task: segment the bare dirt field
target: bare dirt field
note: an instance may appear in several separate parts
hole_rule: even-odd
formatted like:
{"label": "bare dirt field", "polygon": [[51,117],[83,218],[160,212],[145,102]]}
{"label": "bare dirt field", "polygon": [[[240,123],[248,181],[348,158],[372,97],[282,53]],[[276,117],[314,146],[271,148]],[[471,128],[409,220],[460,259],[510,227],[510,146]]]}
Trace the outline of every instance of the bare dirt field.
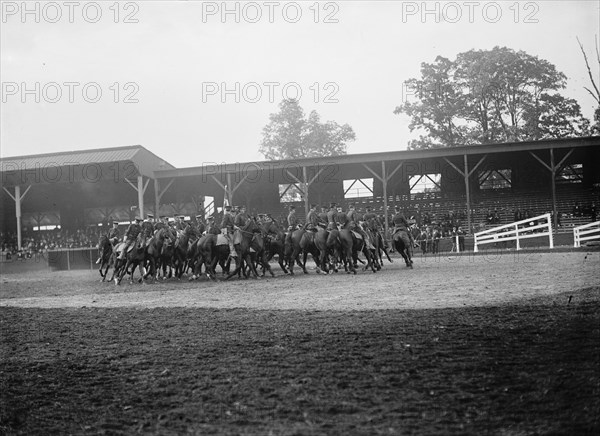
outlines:
{"label": "bare dirt field", "polygon": [[415,434],[597,434],[600,430],[600,252],[532,253],[494,252],[477,256],[416,258],[414,271],[397,262],[376,273],[283,276],[276,266],[279,277],[221,282],[172,280],[153,284],[100,283],[97,271],[62,272],[2,270],[0,297],[0,433],[11,434]]}

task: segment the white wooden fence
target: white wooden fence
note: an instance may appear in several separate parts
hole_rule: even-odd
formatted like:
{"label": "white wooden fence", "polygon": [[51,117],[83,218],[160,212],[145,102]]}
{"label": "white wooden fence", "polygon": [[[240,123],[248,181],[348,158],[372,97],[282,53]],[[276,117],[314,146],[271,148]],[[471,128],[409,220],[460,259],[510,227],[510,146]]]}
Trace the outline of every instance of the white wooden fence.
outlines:
{"label": "white wooden fence", "polygon": [[574,238],[574,247],[580,247],[582,242],[593,240],[600,240],[600,221],[597,221],[590,223],[573,228]]}
{"label": "white wooden fence", "polygon": [[549,244],[550,248],[554,248],[551,218],[551,214],[546,214],[530,218],[479,232],[474,234],[474,252],[478,252],[478,246],[491,243],[511,241],[516,241],[516,249],[520,251],[520,240],[545,236],[549,236]]}

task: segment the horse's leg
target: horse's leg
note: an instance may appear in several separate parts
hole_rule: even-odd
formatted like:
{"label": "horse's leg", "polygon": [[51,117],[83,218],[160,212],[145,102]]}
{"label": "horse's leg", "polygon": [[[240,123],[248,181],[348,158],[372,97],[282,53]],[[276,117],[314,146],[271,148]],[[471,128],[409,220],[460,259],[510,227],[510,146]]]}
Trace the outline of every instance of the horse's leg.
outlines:
{"label": "horse's leg", "polygon": [[303,261],[301,266],[304,273],[304,274],[308,274],[308,272],[306,269],[306,265],[308,253],[308,251],[309,250],[305,249],[303,251]]}

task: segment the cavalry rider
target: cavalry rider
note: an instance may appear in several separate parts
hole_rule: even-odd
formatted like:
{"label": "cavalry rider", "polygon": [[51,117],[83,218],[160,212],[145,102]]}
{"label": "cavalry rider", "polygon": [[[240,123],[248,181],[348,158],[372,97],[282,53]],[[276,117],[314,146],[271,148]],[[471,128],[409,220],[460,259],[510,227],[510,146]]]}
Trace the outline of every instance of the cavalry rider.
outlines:
{"label": "cavalry rider", "polygon": [[120,232],[118,226],[119,226],[119,222],[115,220],[114,219],[112,223],[113,227],[109,230],[108,234],[108,238],[115,247],[117,243],[120,238]]}
{"label": "cavalry rider", "polygon": [[135,222],[130,224],[127,229],[125,233],[124,239],[125,245],[121,247],[121,249],[118,258],[120,260],[124,260],[125,254],[128,250],[135,242],[142,229],[140,224],[143,220],[139,217],[135,217]]}
{"label": "cavalry rider", "polygon": [[195,216],[196,220],[196,224],[194,230],[197,236],[201,236],[204,232],[206,228],[206,226],[203,219],[203,215],[200,214]]}
{"label": "cavalry rider", "polygon": [[220,233],[221,233],[219,227],[215,224],[215,220],[214,216],[209,216],[207,219],[206,234],[211,234],[216,235]]}
{"label": "cavalry rider", "polygon": [[319,219],[316,210],[316,206],[315,204],[311,204],[310,209],[307,215],[306,216],[306,229],[313,232],[317,232],[318,230],[317,225],[318,227]]}
{"label": "cavalry rider", "polygon": [[287,244],[291,244],[293,231],[297,229],[298,224],[298,220],[296,216],[295,210],[295,206],[290,204],[289,209],[289,213],[287,217],[288,229],[288,234],[287,232],[285,243]]}
{"label": "cavalry rider", "polygon": [[161,216],[160,215],[159,220],[157,220],[154,224],[154,229],[155,233],[159,230],[166,227],[168,225],[164,222],[166,218],[167,217]]}
{"label": "cavalry rider", "polygon": [[382,225],[378,217],[372,210],[372,206],[366,206],[366,212],[363,216],[363,219],[366,224],[367,228],[374,233],[380,231]]}
{"label": "cavalry rider", "polygon": [[398,232],[402,231],[406,233],[408,237],[408,241],[411,247],[415,246],[414,245],[414,240],[410,231],[409,230],[409,224],[404,215],[400,210],[399,206],[394,206],[394,215],[392,221],[394,225],[394,229],[392,235],[394,235]]}
{"label": "cavalry rider", "polygon": [[189,225],[185,220],[185,216],[184,215],[180,215],[182,216],[179,216],[179,220],[175,225],[175,227],[179,235],[179,232],[183,232]]}
{"label": "cavalry rider", "polygon": [[327,213],[327,207],[323,205],[321,207],[321,212],[317,215],[318,221],[318,226],[323,228],[324,229],[328,228],[327,227],[328,222]]}
{"label": "cavalry rider", "polygon": [[234,225],[234,218],[231,211],[231,206],[228,205],[224,207],[224,212],[221,224],[221,232],[226,238],[229,244],[230,253],[230,257],[237,257],[237,254],[235,250],[233,241]]}
{"label": "cavalry rider", "polygon": [[236,215],[234,221],[235,230],[242,229],[247,225],[249,219],[250,219],[247,213],[247,211],[246,206],[243,205],[239,207],[239,211]]}
{"label": "cavalry rider", "polygon": [[327,230],[331,231],[332,230],[337,229],[337,224],[336,226],[337,218],[337,214],[336,203],[332,203],[331,202],[329,211],[327,213],[327,217],[328,223]]}
{"label": "cavalry rider", "polygon": [[347,228],[356,232],[361,235],[368,249],[373,250],[375,249],[368,235],[367,234],[357,222],[361,219],[356,211],[354,204],[350,204],[349,209],[346,215],[348,220]]}
{"label": "cavalry rider", "polygon": [[146,219],[141,225],[141,231],[143,240],[141,245],[142,247],[146,245],[152,237],[154,233],[154,223],[152,222],[153,218],[153,214],[148,214]]}
{"label": "cavalry rider", "polygon": [[[113,226],[109,231],[107,236],[113,247],[116,247],[120,238],[120,232],[118,228],[119,222],[113,219],[112,224]],[[100,264],[103,257],[99,257],[96,262],[96,264]]]}

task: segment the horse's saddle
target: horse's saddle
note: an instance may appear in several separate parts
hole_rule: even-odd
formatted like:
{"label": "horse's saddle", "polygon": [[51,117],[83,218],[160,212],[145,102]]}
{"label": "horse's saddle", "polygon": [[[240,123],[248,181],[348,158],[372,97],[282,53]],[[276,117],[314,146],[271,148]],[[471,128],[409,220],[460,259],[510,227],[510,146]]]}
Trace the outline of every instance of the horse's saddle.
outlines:
{"label": "horse's saddle", "polygon": [[225,245],[229,245],[229,242],[225,235],[221,234],[218,234],[217,236],[217,240],[216,245],[219,246]]}
{"label": "horse's saddle", "polygon": [[352,233],[356,239],[358,239],[362,240],[363,238],[361,234],[353,230],[351,230]]}

